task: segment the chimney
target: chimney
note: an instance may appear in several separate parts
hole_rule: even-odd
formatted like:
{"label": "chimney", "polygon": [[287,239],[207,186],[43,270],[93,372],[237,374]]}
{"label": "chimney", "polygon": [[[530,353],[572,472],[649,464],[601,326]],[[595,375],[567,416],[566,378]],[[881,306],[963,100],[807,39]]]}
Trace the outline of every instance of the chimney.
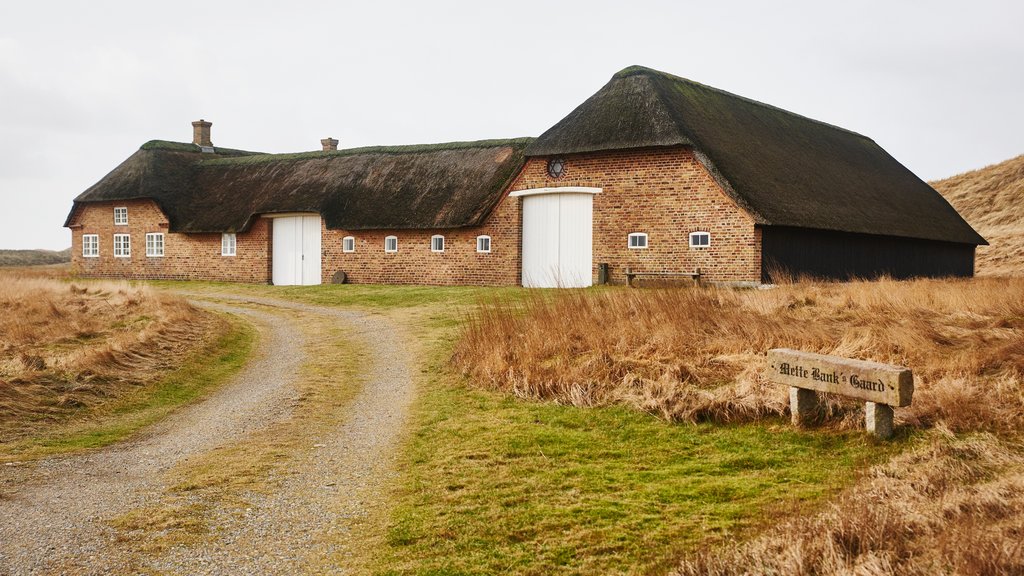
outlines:
{"label": "chimney", "polygon": [[323,151],[336,151],[339,143],[339,140],[330,137],[321,140],[322,148]]}
{"label": "chimney", "polygon": [[214,147],[211,141],[211,129],[212,123],[201,119],[200,120],[192,122],[193,130],[193,144],[206,148]]}

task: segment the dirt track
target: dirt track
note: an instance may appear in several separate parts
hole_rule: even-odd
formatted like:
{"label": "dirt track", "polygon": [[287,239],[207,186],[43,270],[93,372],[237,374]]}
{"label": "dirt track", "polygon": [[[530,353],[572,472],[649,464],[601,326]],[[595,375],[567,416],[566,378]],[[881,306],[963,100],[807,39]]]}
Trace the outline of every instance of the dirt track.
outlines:
{"label": "dirt track", "polygon": [[[256,298],[239,298],[217,294],[216,299],[235,301],[230,304],[199,301],[202,305],[238,314],[260,327],[261,342],[252,360],[234,379],[202,402],[186,407],[133,440],[85,455],[47,459],[23,470],[0,470],[5,475],[17,474],[15,495],[0,502],[0,574],[71,573],[89,574],[152,571],[175,574],[263,574],[300,573],[329,557],[344,557],[358,535],[358,524],[382,502],[382,490],[392,471],[393,453],[413,396],[412,361],[398,328],[384,316]],[[293,310],[344,323],[368,343],[372,358],[365,365],[365,383],[348,410],[349,417],[328,434],[311,440],[317,449],[297,455],[275,493],[253,495],[243,515],[230,510],[213,510],[209,522],[218,529],[199,543],[142,555],[117,542],[118,535],[108,522],[122,514],[154,503],[167,488],[165,472],[185,460],[236,440],[290,415],[301,365],[306,361],[306,337]]]}

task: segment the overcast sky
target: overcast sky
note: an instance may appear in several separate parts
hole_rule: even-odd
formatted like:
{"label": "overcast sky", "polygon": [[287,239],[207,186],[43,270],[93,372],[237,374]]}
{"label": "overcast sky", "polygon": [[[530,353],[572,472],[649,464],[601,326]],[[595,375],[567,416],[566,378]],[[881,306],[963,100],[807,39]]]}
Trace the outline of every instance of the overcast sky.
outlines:
{"label": "overcast sky", "polygon": [[150,139],[191,141],[191,120],[211,120],[215,145],[270,152],[318,150],[321,137],[334,136],[346,147],[539,135],[601,87],[617,71],[634,63],[659,69],[863,133],[921,177],[933,180],[1024,154],[1024,2],[784,2],[581,1],[577,2],[305,2],[127,1],[51,2],[37,0],[0,3],[0,248],[66,248],[71,234],[61,226],[74,198]]}

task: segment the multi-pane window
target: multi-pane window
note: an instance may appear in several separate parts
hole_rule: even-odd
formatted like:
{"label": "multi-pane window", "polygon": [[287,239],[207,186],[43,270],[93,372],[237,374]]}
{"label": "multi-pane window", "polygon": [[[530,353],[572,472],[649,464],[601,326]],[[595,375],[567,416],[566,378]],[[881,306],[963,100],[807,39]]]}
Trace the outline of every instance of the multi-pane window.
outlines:
{"label": "multi-pane window", "polygon": [[385,252],[393,253],[398,251],[398,238],[395,236],[387,236],[385,239]]}
{"label": "multi-pane window", "polygon": [[343,252],[348,253],[355,252],[356,249],[355,244],[355,238],[351,236],[343,237]]}
{"label": "multi-pane window", "polygon": [[222,236],[222,256],[236,256],[237,248],[237,243],[236,234],[232,233],[224,233]]}
{"label": "multi-pane window", "polygon": [[444,236],[440,235],[435,235],[431,237],[431,252],[444,252],[445,248],[445,240]]}
{"label": "multi-pane window", "polygon": [[477,252],[482,253],[491,253],[491,237],[486,235],[482,235],[477,237],[476,242],[476,248]]}
{"label": "multi-pane window", "polygon": [[628,236],[628,249],[646,249],[648,246],[648,235],[645,233],[630,233]]}
{"label": "multi-pane window", "polygon": [[114,225],[128,225],[128,220],[127,207],[114,207]]}
{"label": "multi-pane window", "polygon": [[146,257],[164,257],[164,233],[146,233]]}
{"label": "multi-pane window", "polygon": [[689,244],[691,248],[702,248],[710,246],[710,232],[694,232],[689,234]]}
{"label": "multi-pane window", "polygon": [[129,234],[116,234],[113,236],[114,244],[114,257],[118,257],[127,258],[131,256],[131,239]]}
{"label": "multi-pane window", "polygon": [[99,236],[95,234],[86,234],[82,236],[82,253],[83,257],[99,257]]}

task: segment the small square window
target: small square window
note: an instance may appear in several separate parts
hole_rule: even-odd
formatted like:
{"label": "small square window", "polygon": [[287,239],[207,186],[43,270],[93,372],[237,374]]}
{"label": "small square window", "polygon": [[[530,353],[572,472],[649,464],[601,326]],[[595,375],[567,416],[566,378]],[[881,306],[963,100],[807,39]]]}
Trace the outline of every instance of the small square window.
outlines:
{"label": "small square window", "polygon": [[95,234],[86,234],[82,236],[82,253],[83,257],[99,257],[99,236]]}
{"label": "small square window", "polygon": [[129,234],[115,234],[113,238],[114,242],[114,257],[121,258],[129,258],[131,255],[131,239]]}
{"label": "small square window", "polygon": [[222,256],[236,256],[237,250],[237,241],[236,234],[232,233],[224,233],[222,236]]}
{"label": "small square window", "polygon": [[440,235],[435,235],[431,237],[431,251],[437,253],[444,252],[445,248],[445,240],[444,236]]}
{"label": "small square window", "polygon": [[164,257],[164,233],[146,233],[146,257]]}
{"label": "small square window", "polygon": [[648,246],[648,234],[644,233],[630,233],[628,236],[628,249],[646,249]]}
{"label": "small square window", "polygon": [[710,233],[706,232],[694,232],[689,234],[689,244],[691,248],[705,248],[710,246]]}
{"label": "small square window", "polygon": [[352,253],[356,251],[355,238],[351,236],[343,237],[343,252],[348,253]]}
{"label": "small square window", "polygon": [[486,235],[478,236],[476,240],[477,244],[476,248],[478,253],[491,253],[491,237]]}
{"label": "small square window", "polygon": [[127,225],[128,221],[127,208],[125,207],[114,207],[114,225]]}
{"label": "small square window", "polygon": [[398,238],[395,236],[387,236],[385,239],[385,252],[393,253],[398,251]]}

